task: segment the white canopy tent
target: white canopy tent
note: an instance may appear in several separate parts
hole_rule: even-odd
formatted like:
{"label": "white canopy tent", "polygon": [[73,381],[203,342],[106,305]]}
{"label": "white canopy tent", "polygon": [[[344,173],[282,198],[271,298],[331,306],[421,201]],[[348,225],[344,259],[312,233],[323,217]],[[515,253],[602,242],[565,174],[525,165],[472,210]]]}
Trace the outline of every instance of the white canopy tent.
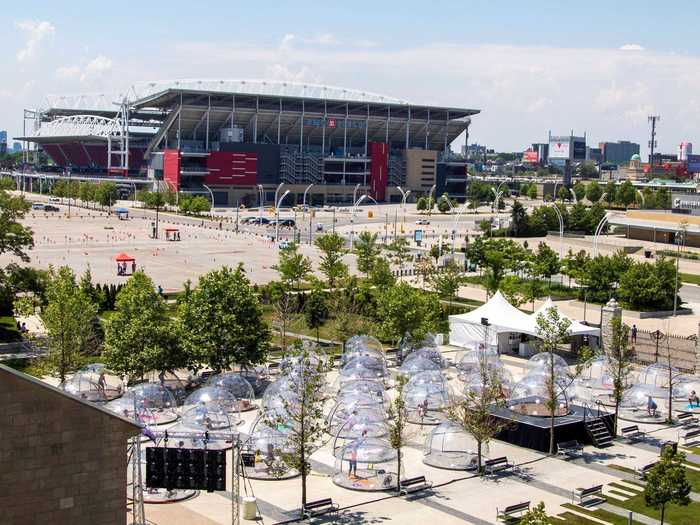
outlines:
{"label": "white canopy tent", "polygon": [[535,324],[539,314],[545,314],[548,309],[555,308],[559,314],[560,318],[567,319],[571,322],[570,329],[570,336],[581,336],[585,335],[599,337],[600,335],[600,329],[595,327],[589,326],[572,319],[565,315],[561,311],[553,302],[550,297],[533,313],[530,316]]}
{"label": "white canopy tent", "polygon": [[533,318],[511,305],[498,290],[485,304],[468,313],[449,316],[449,324],[450,328],[449,341],[451,345],[469,348],[476,344],[485,342],[487,327],[482,324],[482,319],[488,320],[488,344],[492,346],[498,344],[498,334],[513,332],[536,336],[536,324]]}

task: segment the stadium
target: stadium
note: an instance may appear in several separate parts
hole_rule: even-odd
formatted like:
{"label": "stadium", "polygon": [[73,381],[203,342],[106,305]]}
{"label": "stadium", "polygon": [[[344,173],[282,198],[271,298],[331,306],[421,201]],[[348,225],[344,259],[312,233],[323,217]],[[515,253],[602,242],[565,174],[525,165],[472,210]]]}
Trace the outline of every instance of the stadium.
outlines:
{"label": "stadium", "polygon": [[49,97],[47,109],[25,111],[25,134],[19,139],[46,153],[51,163],[26,176],[57,178],[69,174],[75,179],[111,179],[127,184],[211,195],[215,206],[257,205],[260,198],[269,204],[281,182],[290,193],[284,204],[301,203],[306,193],[306,204],[351,203],[354,195],[366,194],[378,202],[397,202],[408,189],[415,195],[428,194],[434,185],[436,194],[447,193],[456,198],[465,198],[466,163],[451,153],[450,144],[463,133],[467,139],[472,118],[480,110],[420,105],[367,92],[317,85],[255,80],[187,80],[138,83],[122,94]]}

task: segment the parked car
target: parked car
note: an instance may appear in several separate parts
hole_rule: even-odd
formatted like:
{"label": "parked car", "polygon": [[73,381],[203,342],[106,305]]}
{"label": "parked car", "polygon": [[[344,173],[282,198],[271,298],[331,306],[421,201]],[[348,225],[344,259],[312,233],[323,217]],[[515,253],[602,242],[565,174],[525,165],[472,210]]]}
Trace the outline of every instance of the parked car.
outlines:
{"label": "parked car", "polygon": [[33,203],[31,207],[34,210],[43,210],[45,209],[45,205],[42,203]]}
{"label": "parked car", "polygon": [[426,219],[418,219],[416,222],[417,225],[429,225],[430,223],[430,221]]}
{"label": "parked car", "polygon": [[283,219],[279,220],[279,226],[288,227],[294,227],[295,225],[295,221],[292,219]]}
{"label": "parked car", "polygon": [[59,207],[52,205],[45,205],[43,208],[44,211],[49,212],[57,212],[59,211]]}
{"label": "parked car", "polygon": [[62,200],[58,197],[50,197],[49,200],[50,203],[60,203],[61,201]]}

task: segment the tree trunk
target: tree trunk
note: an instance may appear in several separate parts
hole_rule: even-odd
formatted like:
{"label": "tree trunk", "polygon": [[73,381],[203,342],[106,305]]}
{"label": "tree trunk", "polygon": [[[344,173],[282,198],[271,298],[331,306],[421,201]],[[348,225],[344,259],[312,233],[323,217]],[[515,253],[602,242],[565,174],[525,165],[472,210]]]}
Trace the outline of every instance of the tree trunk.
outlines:
{"label": "tree trunk", "polygon": [[477,472],[480,476],[482,473],[482,442],[479,440],[477,440]]}
{"label": "tree trunk", "polygon": [[665,507],[665,503],[663,503],[661,509],[661,514],[660,525],[663,525],[664,523]]}
{"label": "tree trunk", "polygon": [[401,492],[401,448],[398,449],[397,470],[397,492],[400,496]]}
{"label": "tree trunk", "polygon": [[613,428],[613,438],[617,437],[618,419],[620,401],[616,400],[615,405],[614,415]]}
{"label": "tree trunk", "polygon": [[550,423],[550,439],[549,454],[552,455],[555,453],[554,446],[555,448],[554,429],[555,425],[556,397],[556,386],[554,383],[554,376],[555,372],[554,365],[554,353],[552,349],[550,352],[550,376],[549,380],[551,381],[550,387],[551,387]]}

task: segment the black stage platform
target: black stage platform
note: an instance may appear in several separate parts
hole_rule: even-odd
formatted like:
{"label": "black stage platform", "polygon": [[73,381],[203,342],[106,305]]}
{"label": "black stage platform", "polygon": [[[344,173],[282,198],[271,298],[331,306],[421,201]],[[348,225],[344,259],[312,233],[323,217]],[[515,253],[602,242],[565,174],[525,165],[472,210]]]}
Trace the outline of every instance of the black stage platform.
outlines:
{"label": "black stage platform", "polygon": [[[543,452],[549,452],[550,424],[550,418],[546,415],[542,417],[525,415],[514,412],[505,407],[495,407],[490,411],[497,419],[508,422],[508,427],[495,437],[509,443]],[[582,444],[593,444],[584,424],[584,414],[585,408],[577,405],[569,405],[569,415],[556,417],[554,423],[554,443],[575,440]],[[594,411],[592,416],[590,408],[585,419],[601,418],[610,430],[613,426],[614,414]],[[542,412],[545,415],[547,410],[543,403]],[[529,400],[518,400],[518,402],[526,402]]]}

